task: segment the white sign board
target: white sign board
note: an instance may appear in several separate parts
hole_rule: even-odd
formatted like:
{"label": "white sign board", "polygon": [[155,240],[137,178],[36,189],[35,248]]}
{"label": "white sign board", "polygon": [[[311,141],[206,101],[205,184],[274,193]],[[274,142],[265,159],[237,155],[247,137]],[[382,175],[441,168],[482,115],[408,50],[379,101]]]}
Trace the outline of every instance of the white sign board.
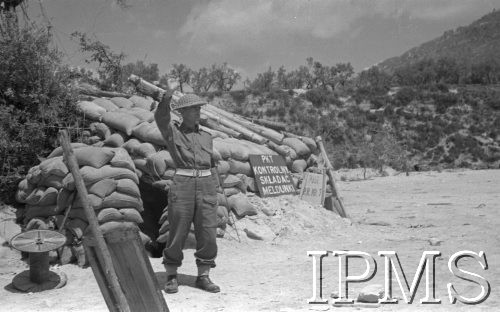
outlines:
{"label": "white sign board", "polygon": [[301,189],[300,198],[314,205],[323,205],[325,197],[326,179],[326,174],[318,174],[305,171]]}

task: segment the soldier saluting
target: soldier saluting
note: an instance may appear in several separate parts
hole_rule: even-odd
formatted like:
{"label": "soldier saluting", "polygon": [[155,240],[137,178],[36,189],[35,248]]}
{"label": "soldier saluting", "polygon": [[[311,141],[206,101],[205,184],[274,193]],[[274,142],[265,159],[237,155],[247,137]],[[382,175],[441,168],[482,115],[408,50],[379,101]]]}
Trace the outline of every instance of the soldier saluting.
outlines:
{"label": "soldier saluting", "polygon": [[170,104],[173,91],[179,84],[176,80],[170,79],[168,83],[170,89],[164,93],[158,94],[159,105],[155,113],[155,120],[176,166],[176,172],[173,178],[173,184],[170,188],[168,195],[168,220],[170,228],[166,245],[162,255],[167,274],[166,293],[176,293],[178,289],[177,268],[182,265],[183,255],[183,248],[192,222],[194,226],[196,241],[196,250],[194,254],[198,270],[198,276],[196,280],[196,286],[206,291],[215,293],[220,291],[220,287],[213,283],[209,277],[210,268],[215,267],[215,259],[217,255],[216,232],[217,222],[217,196],[216,189],[217,183],[212,149],[213,143],[211,135],[199,127],[201,105],[208,104],[195,94],[187,94],[181,97],[176,103],[172,103],[172,109],[176,110],[182,115],[182,123],[172,121],[170,116],[171,110]]}

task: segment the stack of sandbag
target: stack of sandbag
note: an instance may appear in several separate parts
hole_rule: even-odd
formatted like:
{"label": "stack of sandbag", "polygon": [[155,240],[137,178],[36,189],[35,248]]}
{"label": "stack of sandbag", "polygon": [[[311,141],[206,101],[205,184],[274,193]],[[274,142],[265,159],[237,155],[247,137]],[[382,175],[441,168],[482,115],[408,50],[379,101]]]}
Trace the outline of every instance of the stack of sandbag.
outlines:
{"label": "stack of sandbag", "polygon": [[[72,248],[73,256],[77,257],[79,262],[83,262],[82,255],[83,249],[73,248],[79,245],[88,222],[84,209],[84,205],[77,193],[73,176],[63,161],[62,148],[58,147],[47,158],[38,165],[30,169],[25,179],[20,182],[16,196],[17,201],[25,204],[24,213],[24,222],[27,230],[32,229],[35,224],[38,228],[42,228],[41,223],[58,230],[62,228],[66,231],[68,239],[68,245],[63,248]],[[94,210],[99,223],[103,224],[110,221],[125,221],[137,223],[143,222],[140,212],[143,208],[138,186],[139,180],[135,170],[135,165],[126,150],[122,148],[95,147],[73,142],[72,147],[80,169],[79,169],[88,193],[88,201]],[[66,249],[60,252],[65,255],[65,259],[61,259],[62,262],[70,262],[70,255]],[[62,224],[66,215],[66,222]]]}

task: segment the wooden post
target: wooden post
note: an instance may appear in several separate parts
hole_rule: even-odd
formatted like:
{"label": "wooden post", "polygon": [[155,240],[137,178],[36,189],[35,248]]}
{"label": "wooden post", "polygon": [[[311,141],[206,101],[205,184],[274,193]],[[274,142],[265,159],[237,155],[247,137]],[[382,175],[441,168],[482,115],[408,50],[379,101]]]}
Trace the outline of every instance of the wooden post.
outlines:
{"label": "wooden post", "polygon": [[322,157],[325,161],[327,173],[331,183],[332,189],[333,203],[335,208],[340,216],[344,218],[348,218],[348,216],[343,205],[333,173],[333,167],[330,162],[326,153],[322,140],[321,136],[316,136],[315,140],[321,153]]}
{"label": "wooden post", "polygon": [[78,195],[83,205],[85,215],[89,223],[89,227],[92,234],[96,241],[96,249],[100,256],[104,265],[104,274],[110,283],[111,293],[115,298],[104,298],[109,306],[109,300],[112,299],[116,306],[117,311],[124,312],[130,312],[130,308],[123,292],[121,288],[113,265],[111,256],[101,231],[100,230],[96,215],[88,200],[88,194],[82,177],[79,170],[79,165],[71,147],[69,137],[66,130],[61,130],[59,133],[59,138],[63,151],[64,158],[67,166],[73,176]]}

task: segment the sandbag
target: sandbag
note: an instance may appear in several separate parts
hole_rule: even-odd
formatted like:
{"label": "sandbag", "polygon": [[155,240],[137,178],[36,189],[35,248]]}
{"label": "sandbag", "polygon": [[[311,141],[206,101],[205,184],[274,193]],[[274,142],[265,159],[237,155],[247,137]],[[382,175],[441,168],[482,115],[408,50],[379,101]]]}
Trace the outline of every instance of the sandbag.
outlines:
{"label": "sandbag", "polygon": [[86,229],[88,225],[86,221],[85,222],[86,218],[82,219],[83,218],[73,218],[69,219],[65,226],[67,230],[69,230],[76,240],[79,241],[81,240]]}
{"label": "sandbag", "polygon": [[57,199],[57,205],[64,210],[69,207],[73,203],[76,193],[63,188],[59,191]]}
{"label": "sandbag", "polygon": [[134,138],[132,138],[130,139],[122,145],[122,149],[123,147],[130,155],[134,155],[135,154],[135,150],[139,148],[141,143],[140,141]]}
{"label": "sandbag", "polygon": [[146,158],[147,164],[148,167],[150,171],[155,173],[157,175],[156,176],[160,177],[164,174],[168,167],[169,168],[174,168],[175,164],[170,154],[167,150],[162,150],[150,155]]}
{"label": "sandbag", "polygon": [[314,139],[307,137],[300,137],[300,139],[309,149],[312,154],[316,154],[318,152],[318,148],[316,143]]}
{"label": "sandbag", "polygon": [[46,189],[45,187],[41,186],[32,191],[27,197],[25,201],[26,201],[26,204],[31,205],[37,205],[42,197]]}
{"label": "sandbag", "polygon": [[96,98],[92,101],[96,104],[103,108],[107,111],[114,111],[119,109],[120,108],[111,101],[103,98]]}
{"label": "sandbag", "polygon": [[286,151],[288,155],[285,159],[288,158],[292,161],[298,158],[298,156],[296,152],[292,147],[285,145],[280,145],[281,148]]}
{"label": "sandbag", "polygon": [[[91,207],[95,210],[98,210],[102,208],[103,198],[93,194],[88,194],[88,195],[86,199]],[[74,201],[73,200],[72,210],[75,209],[84,209],[84,204],[80,197],[80,196],[77,195]]]}
{"label": "sandbag", "polygon": [[43,193],[38,203],[37,204],[41,206],[44,206],[53,205],[57,203],[57,199],[59,191],[56,189],[52,187],[48,187]]}
{"label": "sandbag", "polygon": [[38,165],[37,166],[31,167],[28,171],[26,178],[28,182],[29,183],[33,185],[37,185],[41,179],[42,178],[41,173],[41,172]]}
{"label": "sandbag", "polygon": [[110,98],[110,101],[120,108],[130,108],[133,106],[133,102],[130,101],[130,100],[123,97],[112,97],[114,98]]}
{"label": "sandbag", "polygon": [[115,129],[124,133],[128,136],[132,135],[132,129],[142,121],[138,118],[130,114],[118,111],[114,111],[112,112],[107,112],[102,115],[102,120],[109,126]]}
{"label": "sandbag", "polygon": [[228,188],[223,188],[224,194],[227,198],[228,197],[241,193],[241,189],[236,187],[226,187]]}
{"label": "sandbag", "polygon": [[114,156],[114,152],[110,149],[101,148],[90,146],[74,149],[74,154],[80,167],[85,166],[89,166],[93,167],[97,169],[108,163]]}
{"label": "sandbag", "polygon": [[133,103],[133,107],[137,107],[150,111],[152,110],[152,105],[154,101],[150,98],[145,98],[137,95],[133,95],[128,99]]}
{"label": "sandbag", "polygon": [[69,172],[68,169],[63,161],[63,157],[62,156],[58,156],[56,157],[50,158],[43,161],[38,165],[41,173],[42,177],[46,177],[50,175],[54,175],[63,177]]}
{"label": "sandbag", "polygon": [[133,159],[134,166],[138,169],[144,173],[144,172],[150,175],[149,170],[147,166],[147,162],[146,159],[140,158],[135,158],[137,159]]}
{"label": "sandbag", "polygon": [[238,218],[241,218],[245,216],[250,216],[255,215],[258,213],[256,209],[248,200],[246,196],[242,195],[235,195],[228,198],[228,201],[230,208],[235,214]]}
{"label": "sandbag", "polygon": [[62,181],[64,177],[59,176],[55,175],[50,175],[46,177],[41,177],[43,178],[39,181],[39,185],[43,185],[47,187],[53,187],[57,189],[61,189],[62,187]]}
{"label": "sandbag", "polygon": [[245,183],[247,187],[247,190],[251,192],[256,193],[258,191],[258,187],[256,183],[254,178],[246,176],[245,177]]}
{"label": "sandbag", "polygon": [[228,211],[226,207],[222,206],[218,206],[217,209],[217,220],[218,224],[217,225],[218,227],[222,227],[226,225],[229,219]]}
{"label": "sandbag", "polygon": [[151,155],[157,152],[156,151],[156,150],[152,144],[147,142],[145,143],[141,143],[134,151],[137,156],[144,158],[146,158]]}
{"label": "sandbag", "polygon": [[118,211],[123,215],[123,219],[124,221],[133,222],[139,224],[144,222],[140,214],[136,209],[130,208],[123,208]]}
{"label": "sandbag", "polygon": [[100,138],[104,140],[106,139],[111,135],[111,131],[108,126],[104,123],[97,123],[95,126],[95,132]]}
{"label": "sandbag", "polygon": [[[56,148],[47,156],[47,158],[51,158],[63,155],[63,150],[60,146]],[[77,142],[70,144],[73,150],[74,151],[82,147],[87,147],[88,145],[83,143]]]}
{"label": "sandbag", "polygon": [[106,139],[105,138],[103,146],[110,147],[115,147],[113,148],[121,147],[124,143],[126,141],[126,137],[122,134],[118,132],[115,132]]}
{"label": "sandbag", "polygon": [[293,161],[291,171],[297,173],[302,173],[307,168],[307,164],[306,160],[302,159],[297,159]]}
{"label": "sandbag", "polygon": [[128,179],[119,179],[121,180],[116,180],[116,191],[122,193],[138,198],[142,197],[141,196],[138,185],[132,180]]}
{"label": "sandbag", "polygon": [[242,144],[235,139],[230,142],[230,146],[231,158],[243,162],[248,161],[249,150],[248,147]]}
{"label": "sandbag", "polygon": [[141,122],[132,129],[132,135],[137,138],[143,141],[149,142],[149,139],[148,134],[151,129],[152,131],[152,127],[150,123],[146,122]]}
{"label": "sandbag", "polygon": [[147,134],[148,142],[152,143],[157,145],[166,147],[166,143],[160,131],[155,124],[155,126],[152,125],[150,130],[149,130]]}
{"label": "sandbag", "polygon": [[95,144],[100,143],[102,141],[100,137],[98,136],[93,136],[89,137],[86,141],[85,139],[85,143],[89,144],[90,145],[95,146]]}
{"label": "sandbag", "polygon": [[212,150],[212,156],[215,162],[217,163],[218,161],[222,161],[222,157],[218,151],[214,148]]}
{"label": "sandbag", "polygon": [[159,236],[156,240],[158,243],[166,243],[168,239],[168,235],[169,231],[166,231],[166,232],[160,235]]}
{"label": "sandbag", "polygon": [[28,183],[28,179],[24,179],[18,183],[18,188],[15,197],[16,201],[20,203],[26,203],[26,198],[33,192],[34,188],[33,184]]}
{"label": "sandbag", "polygon": [[[118,180],[119,179],[132,179],[136,184],[140,184],[137,175],[133,171],[123,168],[113,167],[109,165],[105,165],[99,169],[94,168],[90,166],[85,166],[80,169],[81,174],[84,181],[85,185],[90,185],[107,178]],[[75,190],[74,180],[72,175],[68,174],[63,180],[63,185],[65,189],[71,190]]]}
{"label": "sandbag", "polygon": [[140,198],[132,196],[116,191],[105,197],[102,203],[102,208],[134,208],[140,211],[144,210],[142,206],[142,201]]}
{"label": "sandbag", "polygon": [[170,227],[169,223],[167,219],[165,219],[164,222],[161,223],[161,226],[158,232],[160,233],[158,234],[162,234],[165,233],[169,231]]}
{"label": "sandbag", "polygon": [[297,138],[286,138],[284,139],[283,140],[283,144],[290,147],[295,151],[297,155],[301,157],[306,158],[311,154],[311,151],[306,144],[299,139]]}
{"label": "sandbag", "polygon": [[135,116],[144,122],[151,122],[154,120],[154,116],[152,112],[136,107],[134,107],[127,110],[125,111],[128,112],[130,114]]}
{"label": "sandbag", "polygon": [[218,205],[226,207],[228,210],[229,208],[229,203],[226,196],[223,195],[225,194],[217,193],[217,199]]}
{"label": "sandbag", "polygon": [[98,212],[97,217],[99,224],[101,224],[112,221],[122,221],[124,216],[123,215],[118,209],[114,208],[104,208]]}
{"label": "sandbag", "polygon": [[240,179],[241,183],[236,185],[243,193],[246,193],[247,189],[247,182],[246,184],[248,177],[246,175],[242,174],[237,174],[236,176]]}
{"label": "sandbag", "polygon": [[222,187],[224,188],[235,187],[239,187],[242,183],[241,179],[235,175],[231,174],[229,174],[223,179],[222,183]]}
{"label": "sandbag", "polygon": [[87,101],[79,101],[76,106],[78,111],[82,112],[84,114],[84,118],[87,118],[93,120],[100,121],[101,118],[104,113],[106,113],[106,111],[107,110],[93,102]]}
{"label": "sandbag", "polygon": [[87,190],[89,194],[93,194],[101,198],[103,198],[107,196],[113,192],[117,189],[117,181],[107,178],[102,180],[101,180],[87,187]]}
{"label": "sandbag", "polygon": [[228,173],[230,169],[230,166],[228,162],[223,160],[222,160],[217,163],[217,170],[220,175],[224,175]]}
{"label": "sandbag", "polygon": [[249,162],[243,162],[232,159],[231,159],[227,161],[229,162],[230,168],[229,172],[233,174],[236,174],[240,173],[244,174],[248,176],[253,176],[253,172],[252,170]]}
{"label": "sandbag", "polygon": [[115,155],[114,156],[110,161],[110,165],[114,167],[124,168],[128,169],[132,171],[135,171],[135,166],[132,159],[127,151],[123,148],[118,148],[114,150]]}
{"label": "sandbag", "polygon": [[216,149],[219,153],[221,155],[222,159],[226,159],[225,160],[231,157],[231,144],[221,139],[217,138],[213,140],[213,149]]}
{"label": "sandbag", "polygon": [[159,219],[158,224],[163,224],[166,220],[167,222],[168,216],[168,206],[167,206],[163,209],[161,217]]}
{"label": "sandbag", "polygon": [[64,211],[64,207],[58,207],[58,206],[54,204],[54,205],[43,206],[33,205],[26,205],[25,216],[26,220],[31,220],[32,218],[39,217],[46,217],[58,215]]}

